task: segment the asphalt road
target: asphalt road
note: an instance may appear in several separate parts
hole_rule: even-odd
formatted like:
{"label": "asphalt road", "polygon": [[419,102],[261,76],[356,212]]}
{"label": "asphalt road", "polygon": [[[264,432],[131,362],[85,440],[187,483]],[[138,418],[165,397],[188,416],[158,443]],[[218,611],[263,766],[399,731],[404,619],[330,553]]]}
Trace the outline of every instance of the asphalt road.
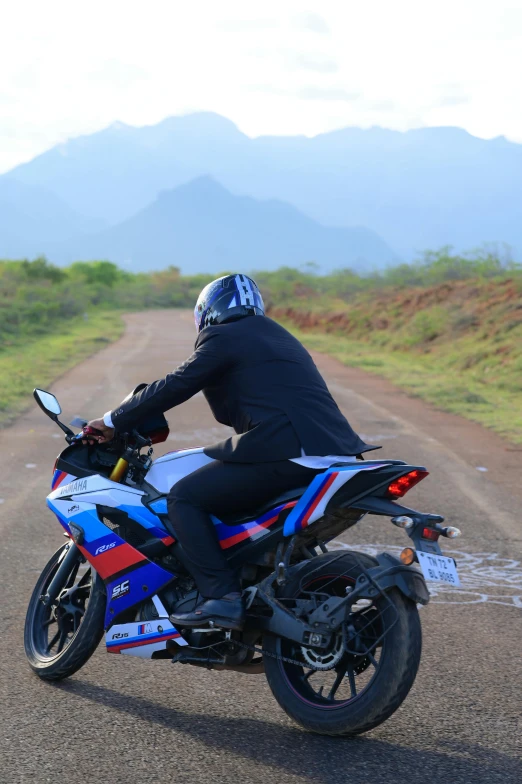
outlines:
{"label": "asphalt road", "polygon": [[[522,555],[522,453],[476,425],[436,411],[394,389],[390,384],[320,356],[315,357],[341,407],[365,439],[385,445],[381,455],[426,464],[431,475],[408,495],[408,504],[443,514],[463,531],[463,537],[444,549],[456,553],[463,581],[460,591],[438,591],[429,606],[422,609],[424,648],[421,668],[412,692],[397,713],[383,725],[358,739],[333,739],[311,735],[296,727],[274,701],[263,676],[210,672],[186,666],[106,655],[102,646],[79,674],[58,685],[44,684],[31,673],[23,653],[23,626],[27,602],[41,568],[63,540],[60,527],[45,505],[54,461],[62,442],[59,430],[34,407],[0,435],[3,465],[0,483],[0,573],[2,633],[0,637],[0,782],[74,782],[125,784],[153,781],[200,782],[350,782],[506,784],[522,780],[521,747]],[[158,379],[190,353],[195,335],[189,313],[151,312],[129,316],[126,336],[62,377],[52,388],[59,398],[67,421],[75,415],[96,416],[115,406],[136,382]],[[162,451],[219,440],[225,429],[214,422],[201,394],[170,414],[171,438]],[[366,518],[340,542],[373,552],[406,545],[406,536],[384,519]]]}

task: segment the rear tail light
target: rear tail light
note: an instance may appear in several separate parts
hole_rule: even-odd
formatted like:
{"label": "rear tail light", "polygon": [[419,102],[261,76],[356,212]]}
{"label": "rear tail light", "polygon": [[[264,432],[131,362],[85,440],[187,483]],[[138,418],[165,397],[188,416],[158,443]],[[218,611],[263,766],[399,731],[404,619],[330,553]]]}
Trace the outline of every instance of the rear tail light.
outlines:
{"label": "rear tail light", "polygon": [[433,541],[437,541],[439,539],[440,533],[434,529],[433,528],[425,527],[422,532],[422,538]]}
{"label": "rear tail light", "polygon": [[429,472],[418,470],[413,470],[393,481],[387,488],[387,496],[393,499],[399,498],[405,495],[410,489],[427,476]]}

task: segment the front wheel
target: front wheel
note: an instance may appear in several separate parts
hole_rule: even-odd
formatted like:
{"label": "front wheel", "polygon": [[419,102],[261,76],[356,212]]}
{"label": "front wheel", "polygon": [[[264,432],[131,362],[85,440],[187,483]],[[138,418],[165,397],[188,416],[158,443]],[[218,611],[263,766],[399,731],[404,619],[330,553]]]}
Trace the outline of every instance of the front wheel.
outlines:
{"label": "front wheel", "polygon": [[[24,647],[30,666],[39,677],[46,680],[60,680],[71,675],[83,666],[94,652],[102,637],[106,599],[104,585],[97,573],[92,570],[74,544],[70,543],[59,548],[45,566],[32,594],[27,611],[24,634]],[[56,600],[48,605],[42,601],[70,546],[77,550],[77,557],[63,576],[63,581]]]}
{"label": "front wheel", "polygon": [[[373,600],[360,600],[352,605],[343,630],[333,636],[328,650],[309,648],[278,637],[266,636],[263,647],[269,655],[264,656],[265,672],[270,687],[281,708],[304,728],[322,734],[351,736],[370,730],[383,722],[393,714],[405,699],[414,681],[420,661],[421,649],[421,627],[416,605],[395,588]],[[309,598],[317,591],[325,601],[326,596],[345,596],[352,588],[360,574],[377,563],[374,559],[362,554],[347,552],[340,559],[338,551],[311,560],[286,586],[282,598]]]}

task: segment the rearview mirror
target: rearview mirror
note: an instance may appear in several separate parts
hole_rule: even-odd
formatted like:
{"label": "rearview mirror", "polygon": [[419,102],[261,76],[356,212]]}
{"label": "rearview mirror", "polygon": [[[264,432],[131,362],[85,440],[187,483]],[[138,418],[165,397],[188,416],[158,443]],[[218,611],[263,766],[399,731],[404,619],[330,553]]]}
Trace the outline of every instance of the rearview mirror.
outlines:
{"label": "rearview mirror", "polygon": [[36,388],[33,393],[35,399],[41,409],[51,418],[55,420],[58,415],[61,414],[61,407],[56,397],[52,394],[46,391]]}

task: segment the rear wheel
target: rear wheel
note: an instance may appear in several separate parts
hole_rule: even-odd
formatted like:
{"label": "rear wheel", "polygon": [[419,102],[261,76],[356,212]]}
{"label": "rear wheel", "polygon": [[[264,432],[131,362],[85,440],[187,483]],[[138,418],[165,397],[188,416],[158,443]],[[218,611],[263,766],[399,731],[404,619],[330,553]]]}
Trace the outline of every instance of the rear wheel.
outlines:
{"label": "rear wheel", "polygon": [[[421,626],[416,605],[394,589],[373,600],[360,600],[352,605],[344,630],[333,636],[328,650],[309,648],[278,637],[265,637],[263,648],[272,656],[264,656],[266,678],[276,699],[285,712],[306,729],[328,735],[354,735],[370,730],[383,722],[394,713],[406,697],[414,681],[420,661],[421,647]],[[330,553],[312,560],[285,586],[284,597],[295,598],[315,592],[332,596],[345,596],[352,588],[360,574],[377,563],[367,555],[347,552],[339,559],[339,553]]]}
{"label": "rear wheel", "polygon": [[80,552],[64,579],[56,600],[50,604],[44,604],[41,597],[45,595],[56,572],[70,545],[66,544],[57,550],[44,568],[31,597],[27,611],[24,634],[24,647],[30,666],[39,677],[48,680],[59,680],[70,676],[84,665],[96,648],[102,636],[106,600],[103,582],[85,561]]}

